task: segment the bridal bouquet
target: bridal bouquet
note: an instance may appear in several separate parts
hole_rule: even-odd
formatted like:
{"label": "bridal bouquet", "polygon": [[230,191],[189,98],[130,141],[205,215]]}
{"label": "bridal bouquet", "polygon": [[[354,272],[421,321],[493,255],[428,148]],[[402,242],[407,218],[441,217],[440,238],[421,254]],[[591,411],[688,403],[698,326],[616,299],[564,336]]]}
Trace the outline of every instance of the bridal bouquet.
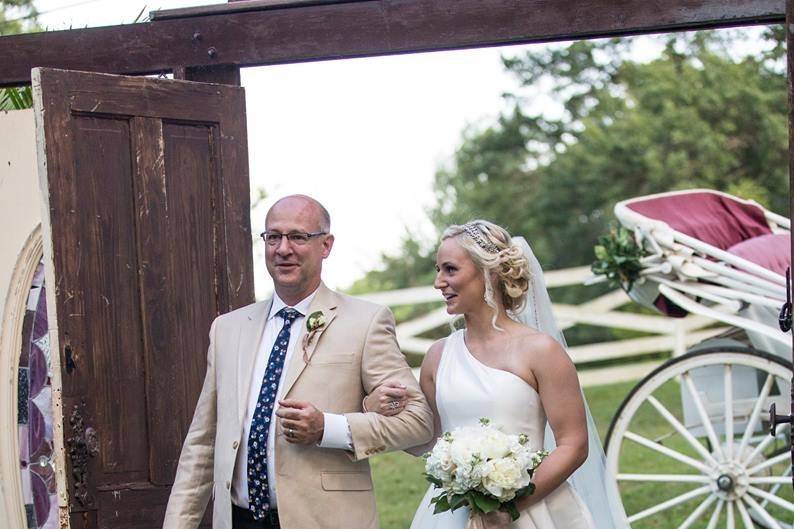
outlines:
{"label": "bridal bouquet", "polygon": [[456,509],[462,506],[468,506],[473,514],[502,510],[508,512],[514,521],[520,516],[515,504],[519,498],[533,493],[535,487],[531,480],[534,472],[548,454],[545,450],[533,450],[528,444],[528,437],[523,434],[506,434],[490,424],[489,419],[480,419],[480,425],[457,428],[439,438],[433,450],[425,455],[425,478],[443,492],[431,500],[435,513]]}

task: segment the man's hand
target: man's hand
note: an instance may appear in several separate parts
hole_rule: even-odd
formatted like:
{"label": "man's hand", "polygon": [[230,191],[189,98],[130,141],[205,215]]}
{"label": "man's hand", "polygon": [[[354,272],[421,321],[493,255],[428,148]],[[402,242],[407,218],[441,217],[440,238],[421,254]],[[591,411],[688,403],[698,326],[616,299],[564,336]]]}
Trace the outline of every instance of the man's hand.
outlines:
{"label": "man's hand", "polygon": [[280,426],[288,442],[295,444],[317,444],[322,440],[324,429],[324,414],[309,402],[287,399],[279,401],[279,407],[276,411],[276,415],[280,418]]}

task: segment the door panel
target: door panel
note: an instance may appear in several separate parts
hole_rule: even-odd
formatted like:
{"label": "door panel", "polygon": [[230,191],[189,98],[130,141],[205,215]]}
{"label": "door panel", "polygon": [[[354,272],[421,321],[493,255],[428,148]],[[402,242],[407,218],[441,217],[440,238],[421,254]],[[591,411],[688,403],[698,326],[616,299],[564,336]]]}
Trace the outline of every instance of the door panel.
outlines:
{"label": "door panel", "polygon": [[244,93],[239,87],[36,68],[33,78],[42,185],[48,210],[45,220],[45,262],[51,263],[54,288],[47,292],[55,309],[61,365],[64,432],[71,527],[127,529],[160,527],[181,447],[198,396],[206,367],[207,332],[213,317],[253,301],[253,289]]}

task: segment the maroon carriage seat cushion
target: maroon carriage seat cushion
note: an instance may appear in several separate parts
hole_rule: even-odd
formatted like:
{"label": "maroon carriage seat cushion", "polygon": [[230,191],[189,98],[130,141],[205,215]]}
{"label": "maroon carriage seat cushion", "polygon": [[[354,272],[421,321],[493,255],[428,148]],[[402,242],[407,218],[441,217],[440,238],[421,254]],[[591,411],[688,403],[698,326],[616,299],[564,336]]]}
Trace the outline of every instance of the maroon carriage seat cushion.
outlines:
{"label": "maroon carriage seat cushion", "polygon": [[673,229],[723,250],[727,249],[743,241],[772,233],[765,218],[763,209],[758,206],[743,203],[726,196],[702,191],[692,192],[640,200],[627,204],[628,208],[649,218],[665,222]]}
{"label": "maroon carriage seat cushion", "polygon": [[766,268],[781,275],[785,275],[786,269],[790,266],[791,258],[791,239],[790,234],[768,234],[746,240],[734,245],[726,250],[730,253]]}

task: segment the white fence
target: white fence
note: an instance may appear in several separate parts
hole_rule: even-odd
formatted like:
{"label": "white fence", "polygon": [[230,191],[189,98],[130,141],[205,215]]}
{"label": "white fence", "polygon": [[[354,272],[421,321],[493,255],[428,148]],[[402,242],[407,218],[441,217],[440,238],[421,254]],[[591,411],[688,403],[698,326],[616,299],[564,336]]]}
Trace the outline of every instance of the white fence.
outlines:
{"label": "white fence", "polygon": [[[554,312],[563,329],[579,324],[639,331],[653,334],[652,336],[579,345],[568,348],[575,364],[616,359],[626,359],[625,363],[612,367],[580,370],[580,376],[583,386],[637,379],[643,376],[662,361],[631,361],[631,358],[654,352],[670,352],[674,355],[683,354],[688,347],[725,330],[725,327],[704,329],[714,323],[713,319],[692,315],[679,319],[656,315],[636,314],[614,310],[632,302],[623,291],[619,289],[602,295],[579,305],[553,304]],[[449,324],[451,320],[443,305],[426,314],[399,324],[396,329],[399,342],[404,352],[424,354],[433,341],[420,336],[429,331]],[[440,302],[440,294],[432,286],[427,286],[367,294],[361,297],[392,307],[435,302]],[[549,289],[573,285],[582,285],[591,274],[588,266],[545,272],[545,278]]]}

